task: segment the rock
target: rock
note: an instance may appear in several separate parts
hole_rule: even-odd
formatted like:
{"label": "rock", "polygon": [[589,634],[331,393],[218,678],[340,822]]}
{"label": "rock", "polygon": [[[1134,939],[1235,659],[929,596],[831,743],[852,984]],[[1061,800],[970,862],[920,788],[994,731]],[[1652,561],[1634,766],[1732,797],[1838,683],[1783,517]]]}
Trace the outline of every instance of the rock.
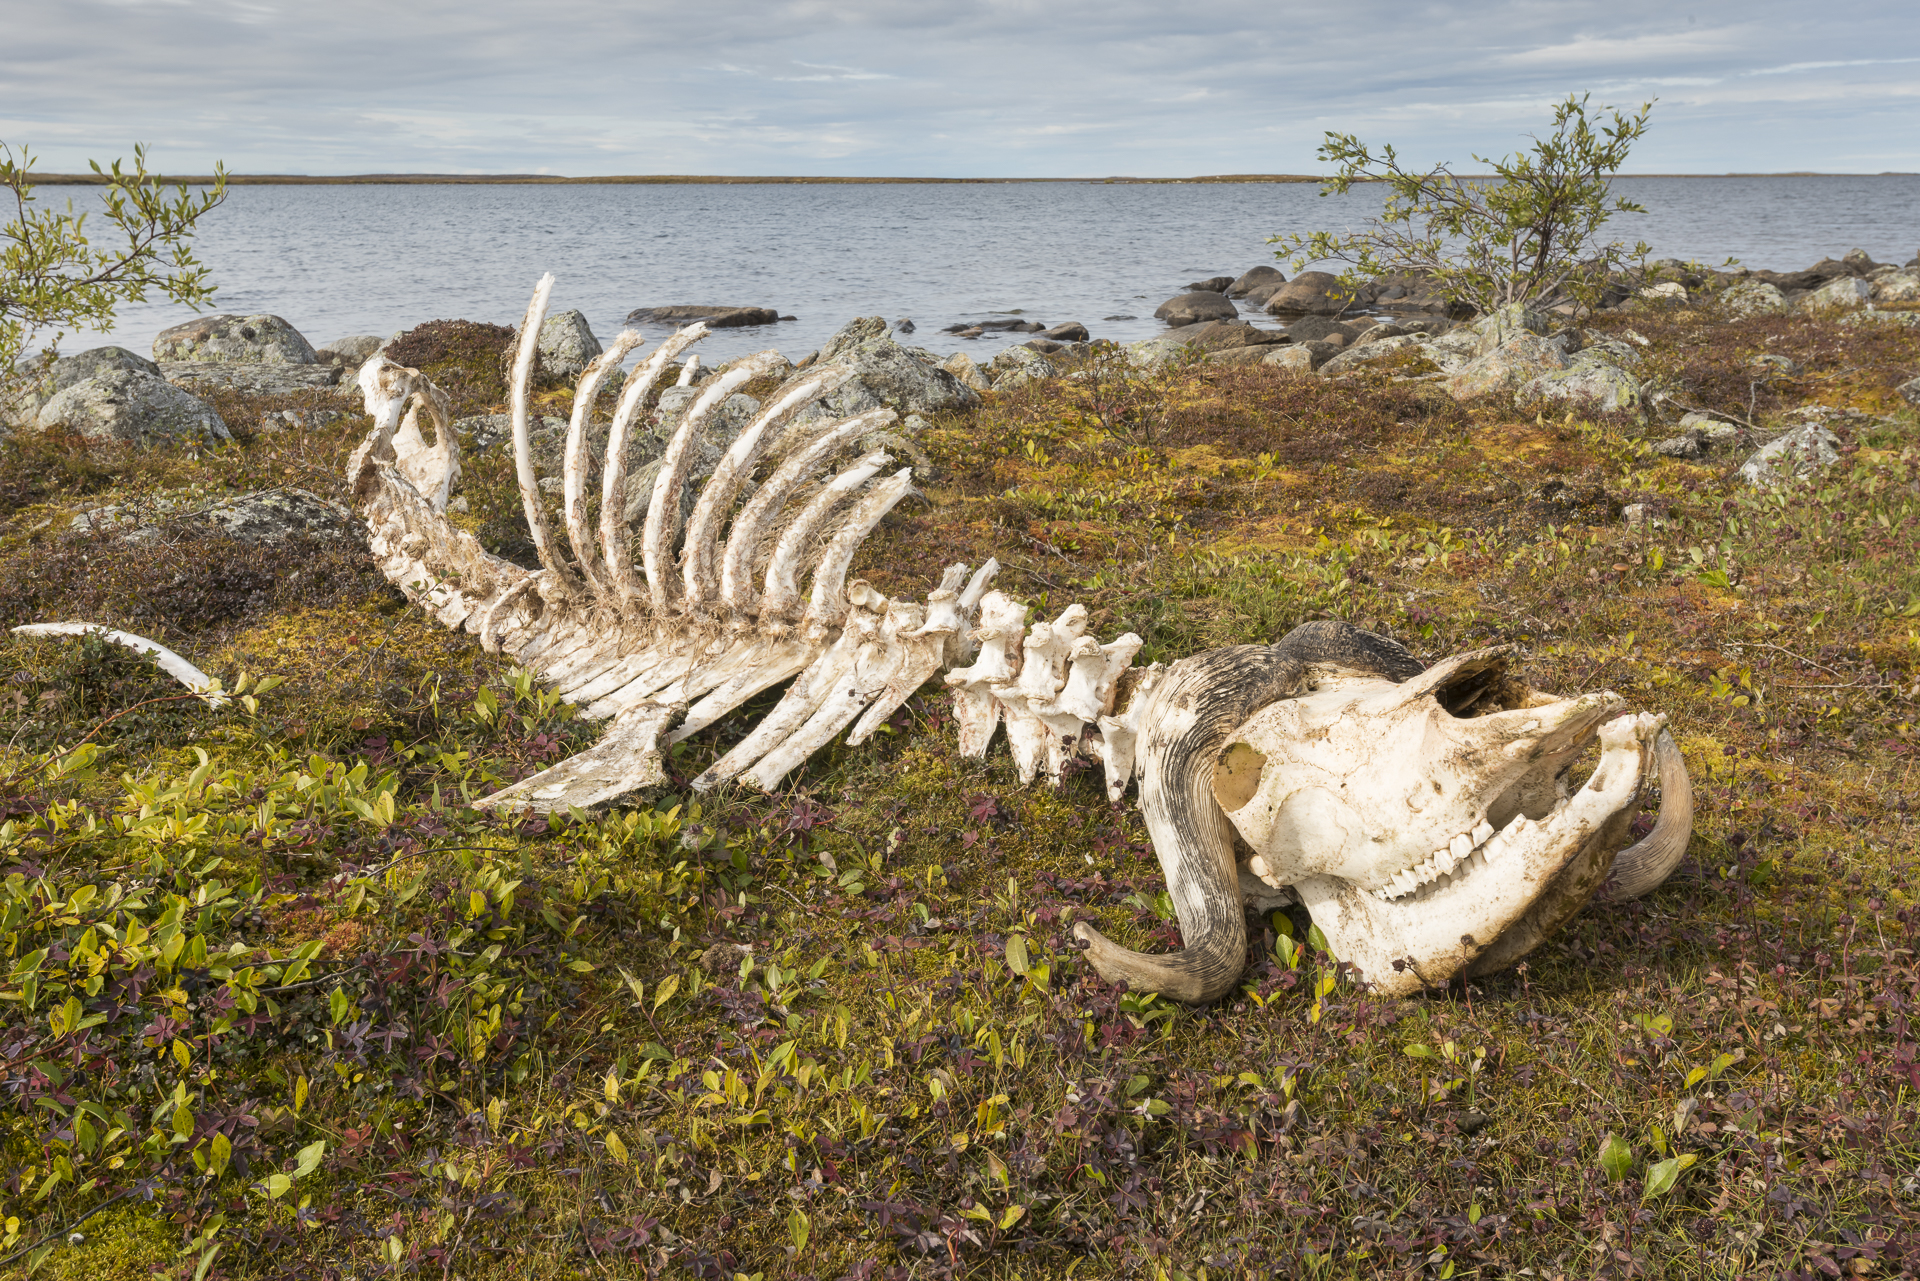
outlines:
{"label": "rock", "polygon": [[1198,281],[1189,283],[1186,287],[1189,292],[1202,292],[1225,293],[1235,282],[1235,278],[1228,276],[1217,276]]}
{"label": "rock", "polygon": [[1478,336],[1477,354],[1485,355],[1504,345],[1517,335],[1524,333],[1543,337],[1552,331],[1551,318],[1520,304],[1507,304],[1475,321],[1468,330]]}
{"label": "rock", "polygon": [[1920,328],[1920,312],[1908,311],[1881,311],[1870,304],[1863,309],[1850,312],[1839,319],[1839,324],[1852,328],[1867,326],[1888,326],[1912,328]]}
{"label": "rock", "polygon": [[1920,376],[1898,385],[1896,392],[1909,404],[1920,408]]}
{"label": "rock", "polygon": [[1832,280],[1799,299],[1795,305],[1802,311],[1814,311],[1844,308],[1854,308],[1866,305],[1872,297],[1872,285],[1856,277],[1848,276]]}
{"label": "rock", "polygon": [[[498,413],[456,419],[453,424],[456,435],[464,439],[463,449],[472,452],[484,451],[497,443],[510,440],[512,432],[511,414]],[[558,432],[563,439],[568,420],[553,416],[539,416],[529,423],[530,444],[544,433]],[[559,466],[559,446],[555,445],[550,467],[557,475]],[[536,471],[543,461],[536,455]],[[605,427],[600,438],[605,439]]]}
{"label": "rock", "polygon": [[1130,366],[1147,371],[1156,371],[1197,358],[1197,352],[1177,332],[1130,344],[1124,349]]}
{"label": "rock", "polygon": [[1128,314],[1119,314],[1117,315],[1110,315],[1103,318],[1103,322],[1110,322],[1129,321],[1137,319],[1136,316]]}
{"label": "rock", "polygon": [[855,379],[801,415],[808,420],[825,412],[840,417],[884,405],[903,415],[910,413],[932,414],[969,408],[980,403],[977,391],[943,368],[931,352],[917,355],[892,340],[882,317],[859,318],[843,327],[821,349],[820,360],[841,363],[854,369]]}
{"label": "rock", "polygon": [[272,434],[294,431],[302,432],[324,428],[350,416],[345,412],[334,410],[284,410],[267,412],[261,416],[255,431]]}
{"label": "rock", "polygon": [[711,329],[751,326],[777,322],[783,318],[775,308],[715,305],[669,305],[638,308],[630,312],[625,319],[628,324],[651,323],[681,327],[703,321]]}
{"label": "rock", "polygon": [[1182,328],[1178,335],[1179,341],[1206,351],[1213,352],[1249,347],[1269,346],[1289,341],[1289,335],[1277,330],[1261,329],[1247,323],[1236,321],[1213,321]]}
{"label": "rock", "polygon": [[1218,292],[1196,291],[1181,295],[1162,304],[1154,313],[1154,317],[1164,321],[1171,327],[1182,327],[1214,320],[1231,319],[1238,317],[1238,310],[1234,303]]}
{"label": "rock", "polygon": [[547,316],[541,325],[538,344],[542,371],[551,376],[570,380],[578,378],[592,360],[602,354],[604,349],[593,333],[584,314],[577,309]]}
{"label": "rock", "polygon": [[1688,414],[1682,421],[1683,433],[1652,445],[1649,450],[1656,455],[1685,460],[1696,461],[1731,451],[1740,445],[1743,434],[1741,428],[1696,414]]}
{"label": "rock", "polygon": [[1266,356],[1274,350],[1274,346],[1269,344],[1256,345],[1212,350],[1207,355],[1207,362],[1211,365],[1256,365],[1263,362]]}
{"label": "rock", "polygon": [[1763,280],[1748,278],[1736,281],[1718,294],[1717,300],[1722,311],[1729,316],[1736,317],[1781,312],[1787,309],[1786,299],[1779,288]]}
{"label": "rock", "polygon": [[1378,322],[1369,319],[1341,322],[1321,316],[1307,316],[1293,321],[1283,329],[1287,337],[1296,342],[1319,341],[1333,341],[1339,346],[1347,346]]}
{"label": "rock", "polygon": [[[1276,368],[1302,375],[1310,374],[1316,369],[1316,343],[1295,343],[1272,349],[1260,359],[1261,366]],[[1324,365],[1325,357],[1318,362]]]}
{"label": "rock", "polygon": [[1831,465],[1839,460],[1839,440],[1829,429],[1816,423],[1810,422],[1793,429],[1762,447],[1741,465],[1738,474],[1743,481],[1755,486],[1777,484]]}
{"label": "rock", "polygon": [[1020,345],[1043,355],[1050,355],[1067,349],[1068,345],[1042,337],[1036,337]]}
{"label": "rock", "polygon": [[1878,277],[1873,283],[1872,294],[1875,301],[1885,303],[1920,301],[1920,271],[1900,269]]}
{"label": "rock", "polygon": [[987,366],[987,374],[992,380],[994,391],[1003,391],[1033,382],[1056,377],[1058,372],[1053,363],[1040,354],[1023,346],[1015,346],[998,353]]}
{"label": "rock", "polygon": [[1247,306],[1264,309],[1275,294],[1287,287],[1288,282],[1281,280],[1257,285],[1240,298]]}
{"label": "rock", "polygon": [[1476,357],[1449,378],[1448,390],[1457,399],[1463,400],[1501,392],[1516,392],[1537,380],[1568,368],[1569,362],[1560,345],[1528,331],[1520,331],[1499,346]]}
{"label": "rock", "polygon": [[1657,301],[1670,299],[1685,302],[1689,296],[1685,285],[1677,281],[1665,281],[1639,290],[1637,296],[1643,299]]}
{"label": "rock", "polygon": [[1393,322],[1382,322],[1371,325],[1352,339],[1353,346],[1363,346],[1386,339],[1407,335],[1410,331],[1405,327]]}
{"label": "rock", "polygon": [[[283,396],[328,389],[341,385],[343,367],[329,364],[310,365],[212,362],[168,362],[160,363],[160,370],[167,381],[194,391],[231,390],[254,396]],[[358,395],[349,380],[348,394]]]}
{"label": "rock", "polygon": [[231,499],[205,511],[205,519],[235,540],[254,544],[275,545],[297,536],[330,541],[358,539],[360,523],[349,509],[304,489],[288,488],[262,491]]}
{"label": "rock", "polygon": [[1800,373],[1801,367],[1798,363],[1783,355],[1772,353],[1761,353],[1753,356],[1746,362],[1748,367],[1758,372],[1774,375],[1791,376]]}
{"label": "rock", "polygon": [[40,366],[36,375],[0,416],[0,422],[19,427],[34,427],[40,410],[52,396],[78,383],[115,369],[139,372],[155,376],[161,376],[160,367],[126,348],[107,346],[86,351],[56,361],[50,366]]}
{"label": "rock", "polygon": [[1342,284],[1337,276],[1326,272],[1310,271],[1301,274],[1266,295],[1264,307],[1268,314],[1306,313],[1326,315],[1339,314],[1355,303],[1357,291],[1354,287]]}
{"label": "rock", "polygon": [[1090,340],[1090,333],[1086,327],[1078,322],[1066,322],[1041,331],[1039,337],[1059,342],[1084,342]]}
{"label": "rock", "polygon": [[140,370],[113,368],[60,390],[41,407],[34,421],[41,431],[61,427],[92,440],[124,442],[145,449],[161,443],[232,439],[226,424],[208,403],[158,377]]}
{"label": "rock", "polygon": [[1263,265],[1254,267],[1232,282],[1225,291],[1229,298],[1241,298],[1250,295],[1254,290],[1262,288],[1272,289],[1286,283],[1286,276],[1274,267]]}
{"label": "rock", "polygon": [[1588,349],[1576,354],[1565,369],[1546,373],[1529,381],[1522,394],[1545,400],[1586,402],[1596,412],[1611,412],[1636,408],[1642,403],[1643,385],[1604,350]]}
{"label": "rock", "polygon": [[361,365],[391,340],[384,340],[376,335],[350,335],[330,341],[315,352],[317,363],[339,366],[343,381],[351,381]]}
{"label": "rock", "polygon": [[1340,351],[1321,366],[1319,371],[1324,377],[1365,367],[1370,364],[1400,358],[1400,353],[1419,350],[1427,346],[1421,337],[1413,335],[1392,335],[1361,345],[1355,345]]}
{"label": "rock", "polygon": [[976,363],[966,353],[956,353],[943,361],[940,367],[976,391],[991,391],[991,383]]}
{"label": "rock", "polygon": [[156,362],[225,362],[311,365],[317,362],[317,354],[305,338],[283,318],[266,314],[243,316],[218,314],[201,317],[163,331],[154,339],[153,354]]}

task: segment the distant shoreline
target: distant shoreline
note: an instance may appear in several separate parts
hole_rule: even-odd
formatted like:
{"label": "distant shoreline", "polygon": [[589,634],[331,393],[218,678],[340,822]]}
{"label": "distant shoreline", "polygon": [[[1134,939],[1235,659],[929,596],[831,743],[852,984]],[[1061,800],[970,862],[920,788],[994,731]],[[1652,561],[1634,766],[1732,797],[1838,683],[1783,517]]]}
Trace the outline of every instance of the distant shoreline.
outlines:
{"label": "distant shoreline", "polygon": [[[1068,183],[1086,185],[1156,185],[1317,183],[1327,180],[1325,175],[1275,174],[1237,174],[1166,178],[1122,176],[1086,178],[1002,178],[646,175],[573,177],[535,174],[382,174],[342,175],[228,174],[227,181],[230,186],[253,185],[991,185]],[[1893,171],[1869,174],[1791,171],[1779,173],[1675,174],[1620,174],[1620,178],[1678,178],[1701,179],[1810,177],[1913,177],[1912,173]],[[33,185],[105,185],[109,178],[99,174],[31,174]],[[213,175],[154,175],[164,184],[211,185]],[[1494,175],[1459,175],[1464,178],[1490,178]]]}

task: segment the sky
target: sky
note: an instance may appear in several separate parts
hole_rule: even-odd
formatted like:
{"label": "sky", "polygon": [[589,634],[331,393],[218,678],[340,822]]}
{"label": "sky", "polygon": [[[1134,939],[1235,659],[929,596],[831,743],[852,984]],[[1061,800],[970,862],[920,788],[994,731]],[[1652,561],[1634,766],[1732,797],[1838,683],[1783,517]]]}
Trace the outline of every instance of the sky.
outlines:
{"label": "sky", "polygon": [[1759,0],[1741,5],[1682,0],[1494,0],[1470,5],[1380,0],[1303,4],[1295,0],[791,0],[785,3],[586,0],[535,5],[494,0],[0,0],[0,143],[31,146],[43,172],[75,172],[146,142],[151,165],[170,172],[306,173],[480,173],[1079,177],[1322,172],[1314,151],[1330,129],[1397,146],[1406,162],[1474,169],[1472,154],[1507,154],[1547,127],[1552,104],[1573,92],[1626,109],[1658,99],[1628,173],[1920,171],[1920,13],[1911,0]]}

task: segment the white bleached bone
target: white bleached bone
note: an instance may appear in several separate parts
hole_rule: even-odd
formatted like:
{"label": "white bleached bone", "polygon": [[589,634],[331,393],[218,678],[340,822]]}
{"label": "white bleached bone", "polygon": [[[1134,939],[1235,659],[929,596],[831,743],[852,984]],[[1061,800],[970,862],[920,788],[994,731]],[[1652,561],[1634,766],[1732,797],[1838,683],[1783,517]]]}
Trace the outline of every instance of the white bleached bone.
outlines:
{"label": "white bleached bone", "polygon": [[223,707],[229,700],[228,695],[213,689],[213,681],[206,673],[174,651],[147,638],[95,624],[79,622],[23,624],[12,629],[14,634],[39,637],[95,635],[106,641],[139,653],[152,655],[158,667],[212,707]]}

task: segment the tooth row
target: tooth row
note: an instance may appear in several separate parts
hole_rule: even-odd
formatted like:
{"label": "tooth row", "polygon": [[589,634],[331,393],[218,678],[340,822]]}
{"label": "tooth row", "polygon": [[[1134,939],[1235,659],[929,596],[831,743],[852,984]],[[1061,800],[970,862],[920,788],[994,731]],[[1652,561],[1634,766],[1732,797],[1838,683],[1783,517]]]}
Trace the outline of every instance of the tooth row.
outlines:
{"label": "tooth row", "polygon": [[[1400,873],[1375,894],[1388,902],[1405,896],[1423,887],[1447,877],[1465,864],[1465,871],[1482,867],[1504,849],[1508,842],[1491,843],[1497,831],[1489,822],[1483,820],[1471,832],[1455,835],[1446,848],[1436,850],[1423,862]],[[1510,829],[1517,834],[1527,821],[1523,818]]]}

